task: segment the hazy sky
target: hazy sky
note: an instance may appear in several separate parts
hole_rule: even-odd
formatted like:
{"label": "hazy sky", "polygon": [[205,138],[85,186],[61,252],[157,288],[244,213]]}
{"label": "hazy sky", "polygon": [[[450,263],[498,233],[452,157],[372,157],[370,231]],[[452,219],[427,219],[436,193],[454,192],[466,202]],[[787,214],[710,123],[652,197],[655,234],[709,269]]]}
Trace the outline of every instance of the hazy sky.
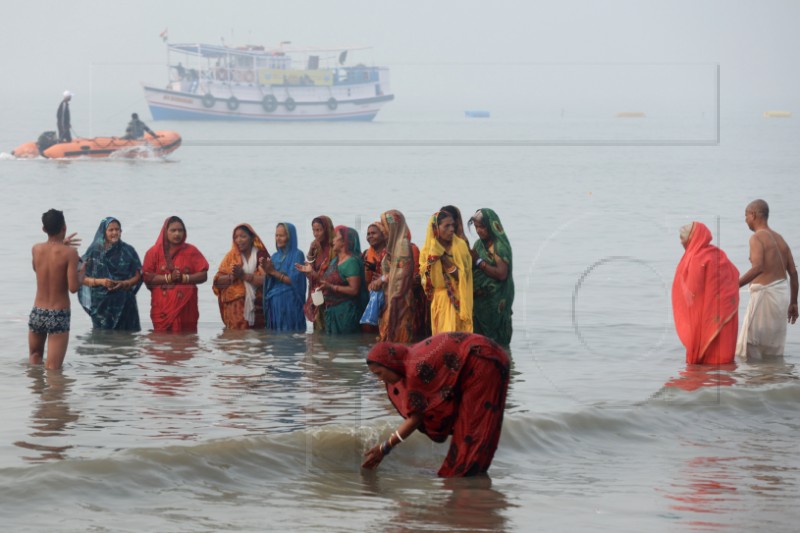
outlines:
{"label": "hazy sky", "polygon": [[[77,0],[59,2],[36,0],[6,5],[0,24],[4,71],[4,101],[33,100],[26,105],[53,107],[66,87],[82,97],[91,91],[112,93],[126,103],[141,97],[141,82],[163,85],[165,51],[158,34],[168,27],[171,42],[212,42],[274,44],[290,39],[295,45],[372,45],[374,62],[391,67],[397,105],[435,103],[451,96],[464,104],[546,99],[559,92],[570,103],[582,98],[590,103],[606,90],[613,92],[622,87],[614,81],[647,79],[665,100],[684,91],[688,94],[708,90],[709,74],[718,62],[721,69],[723,110],[797,109],[799,89],[796,57],[800,50],[800,3],[795,0],[608,0],[496,1],[491,3],[467,0],[437,2],[410,0],[399,2],[349,0],[283,1],[139,1],[130,3]],[[647,65],[710,65],[706,70],[696,68],[646,71]],[[646,67],[604,68],[607,63],[636,63]],[[710,93],[698,96],[705,106]]]}

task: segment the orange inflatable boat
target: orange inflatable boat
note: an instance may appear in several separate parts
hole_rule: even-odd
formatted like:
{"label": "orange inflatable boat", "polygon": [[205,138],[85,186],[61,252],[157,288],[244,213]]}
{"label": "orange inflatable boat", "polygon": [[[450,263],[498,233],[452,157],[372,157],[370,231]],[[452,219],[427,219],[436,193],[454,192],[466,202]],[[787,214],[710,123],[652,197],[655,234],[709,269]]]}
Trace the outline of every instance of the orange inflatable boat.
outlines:
{"label": "orange inflatable boat", "polygon": [[46,132],[41,135],[38,140],[22,144],[10,153],[17,158],[33,158],[41,156],[54,159],[84,157],[98,158],[114,156],[123,157],[140,157],[146,155],[166,155],[176,150],[181,144],[182,140],[179,134],[173,131],[157,131],[155,137],[147,134],[141,139],[131,140],[120,137],[110,137],[78,138],[66,143],[59,143],[54,132]]}

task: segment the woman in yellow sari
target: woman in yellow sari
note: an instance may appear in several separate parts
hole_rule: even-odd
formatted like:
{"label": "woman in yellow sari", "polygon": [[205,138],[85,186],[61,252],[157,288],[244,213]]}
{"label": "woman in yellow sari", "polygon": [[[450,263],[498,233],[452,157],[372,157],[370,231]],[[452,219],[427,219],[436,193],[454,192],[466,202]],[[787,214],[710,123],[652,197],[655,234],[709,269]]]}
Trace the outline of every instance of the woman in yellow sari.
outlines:
{"label": "woman in yellow sari", "polygon": [[423,277],[423,286],[427,297],[431,303],[431,324],[432,334],[457,331],[473,332],[472,316],[473,310],[472,261],[468,247],[464,240],[455,235],[455,222],[453,216],[444,211],[440,211],[431,216],[427,230],[425,243],[420,254],[420,271]]}

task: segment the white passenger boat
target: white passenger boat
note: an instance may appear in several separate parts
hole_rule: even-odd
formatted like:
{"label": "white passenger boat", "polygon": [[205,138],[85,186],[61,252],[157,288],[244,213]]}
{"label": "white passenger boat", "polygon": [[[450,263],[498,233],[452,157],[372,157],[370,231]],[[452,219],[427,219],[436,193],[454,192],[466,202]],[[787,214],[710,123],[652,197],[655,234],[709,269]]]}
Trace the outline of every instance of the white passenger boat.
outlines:
{"label": "white passenger boat", "polygon": [[169,80],[165,87],[145,85],[144,92],[154,120],[236,120],[287,121],[372,120],[384,104],[394,99],[390,86],[388,67],[367,66],[361,62],[351,66],[348,60],[368,48],[299,49],[282,46],[271,49],[260,46],[233,47],[205,44],[167,44]]}

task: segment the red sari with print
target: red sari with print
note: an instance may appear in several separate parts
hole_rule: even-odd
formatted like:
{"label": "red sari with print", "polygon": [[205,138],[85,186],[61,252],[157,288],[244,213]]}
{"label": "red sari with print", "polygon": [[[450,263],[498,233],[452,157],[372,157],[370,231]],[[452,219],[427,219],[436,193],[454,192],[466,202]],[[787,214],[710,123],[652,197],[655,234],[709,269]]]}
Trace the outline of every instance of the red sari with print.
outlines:
{"label": "red sari with print", "polygon": [[461,332],[450,332],[436,335],[409,347],[393,343],[379,343],[369,353],[366,361],[383,365],[404,377],[399,383],[386,385],[389,399],[404,419],[414,413],[422,414],[422,424],[418,429],[436,442],[442,442],[452,435],[447,457],[437,473],[442,477],[471,476],[486,472],[490,466],[500,438],[509,378],[509,358],[503,349],[493,341],[481,335]]}

